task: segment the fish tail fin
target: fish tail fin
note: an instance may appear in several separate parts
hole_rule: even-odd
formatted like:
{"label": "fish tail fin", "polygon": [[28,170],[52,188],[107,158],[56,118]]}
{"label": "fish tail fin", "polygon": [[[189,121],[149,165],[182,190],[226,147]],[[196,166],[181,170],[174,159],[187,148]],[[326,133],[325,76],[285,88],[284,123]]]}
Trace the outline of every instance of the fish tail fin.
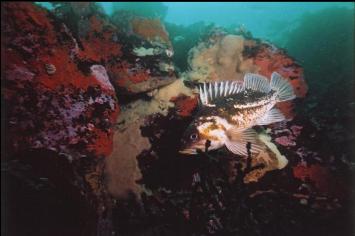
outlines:
{"label": "fish tail fin", "polygon": [[293,89],[290,83],[286,80],[279,74],[277,72],[273,72],[271,76],[271,81],[270,85],[272,89],[276,91],[276,98],[278,102],[286,101],[294,99],[296,97],[294,93]]}

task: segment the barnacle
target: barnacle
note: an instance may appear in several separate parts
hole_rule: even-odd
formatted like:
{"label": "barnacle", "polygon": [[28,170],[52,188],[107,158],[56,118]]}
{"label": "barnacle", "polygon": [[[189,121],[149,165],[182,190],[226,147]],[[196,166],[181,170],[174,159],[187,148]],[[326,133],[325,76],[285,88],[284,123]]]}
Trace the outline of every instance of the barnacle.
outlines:
{"label": "barnacle", "polygon": [[45,67],[47,74],[51,75],[55,74],[56,70],[56,69],[55,65],[51,64],[45,64]]}

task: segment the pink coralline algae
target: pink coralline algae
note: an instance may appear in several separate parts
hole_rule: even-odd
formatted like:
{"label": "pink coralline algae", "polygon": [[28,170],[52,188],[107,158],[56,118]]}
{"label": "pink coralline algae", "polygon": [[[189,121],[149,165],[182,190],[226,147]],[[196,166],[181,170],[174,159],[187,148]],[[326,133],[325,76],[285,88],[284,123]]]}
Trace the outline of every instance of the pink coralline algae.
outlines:
{"label": "pink coralline algae", "polygon": [[291,136],[283,136],[276,138],[275,137],[275,141],[279,144],[283,146],[295,146],[296,144],[294,136],[290,135]]}
{"label": "pink coralline algae", "polygon": [[302,126],[300,126],[294,125],[290,127],[290,131],[289,129],[282,130],[283,133],[287,133],[287,135],[285,135],[275,138],[275,141],[279,144],[283,146],[289,147],[290,146],[296,146],[296,141],[297,137],[301,134]]}
{"label": "pink coralline algae", "polygon": [[[84,155],[107,156],[112,150],[112,125],[118,115],[118,106],[114,89],[108,78],[105,68],[100,65],[93,65],[86,71],[81,70],[79,64],[83,62],[73,56],[72,50],[77,47],[76,41],[63,24],[55,24],[46,11],[30,3],[7,3],[1,6],[3,11],[2,24],[5,33],[1,35],[2,58],[7,58],[2,68],[5,76],[1,78],[5,85],[2,92],[8,108],[6,112],[6,120],[10,121],[6,127],[8,135],[6,146],[12,154],[30,149],[47,149],[66,154],[74,159]],[[83,56],[87,51],[79,51]],[[95,127],[89,129],[89,123]],[[18,32],[17,28],[24,29]],[[26,45],[26,50],[21,46]]]}
{"label": "pink coralline algae", "polygon": [[298,137],[301,133],[301,131],[303,127],[301,126],[296,125],[292,125],[291,128],[292,132],[295,137]]}

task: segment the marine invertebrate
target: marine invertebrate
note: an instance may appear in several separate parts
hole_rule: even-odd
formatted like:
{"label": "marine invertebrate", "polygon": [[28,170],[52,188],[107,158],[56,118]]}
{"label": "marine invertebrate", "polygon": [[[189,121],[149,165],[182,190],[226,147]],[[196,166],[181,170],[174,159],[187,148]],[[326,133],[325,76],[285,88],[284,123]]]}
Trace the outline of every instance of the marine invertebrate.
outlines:
{"label": "marine invertebrate", "polygon": [[174,72],[174,68],[175,69],[173,64],[164,63],[160,62],[162,63],[159,63],[159,68],[161,71],[170,72]]}
{"label": "marine invertebrate", "polygon": [[[268,148],[272,153],[274,153],[277,160],[277,165],[276,165],[278,169],[281,169],[287,166],[288,161],[285,156],[280,153],[275,144],[271,141],[272,139],[270,135],[266,132],[260,132],[258,135],[259,140],[263,142]],[[265,160],[269,160],[272,158],[261,158]]]}
{"label": "marine invertebrate", "polygon": [[165,52],[168,57],[172,57],[174,55],[174,51],[170,49],[166,49]]}
{"label": "marine invertebrate", "polygon": [[301,129],[302,131],[303,127],[298,125],[293,125],[289,128],[291,129],[276,130],[274,131],[276,134],[281,133],[282,135],[275,138],[275,142],[283,146],[289,147],[290,146],[294,146],[298,145],[296,143],[297,138],[301,133]]}
{"label": "marine invertebrate", "polygon": [[136,183],[142,177],[138,165],[137,157],[143,150],[147,150],[151,147],[149,140],[141,135],[140,126],[143,126],[143,120],[138,120],[127,125],[125,130],[121,131],[116,131],[113,138],[114,145],[112,154],[106,159],[106,172],[108,176],[108,189],[113,196],[121,198],[127,198],[131,192],[135,193],[139,197],[142,190],[141,186]]}
{"label": "marine invertebrate", "polygon": [[103,90],[114,92],[115,91],[114,88],[111,83],[107,74],[105,67],[101,65],[92,65],[90,68],[92,74],[97,80],[100,84]]}
{"label": "marine invertebrate", "polygon": [[56,67],[52,64],[45,64],[45,68],[47,72],[47,74],[52,75],[56,72]]}
{"label": "marine invertebrate", "polygon": [[188,73],[189,79],[202,82],[204,80],[208,81],[221,80],[242,80],[245,72],[252,72],[256,71],[252,67],[248,68],[244,68],[242,72],[238,69],[243,61],[242,54],[244,46],[244,40],[242,37],[233,35],[228,35],[224,37],[219,37],[217,41],[211,45],[206,42],[203,42],[189,51],[189,62],[191,69]]}
{"label": "marine invertebrate", "polygon": [[138,48],[134,48],[133,51],[134,52],[136,56],[140,57],[145,56],[152,56],[156,54],[156,52],[155,48],[148,48],[140,47]]}
{"label": "marine invertebrate", "polygon": [[281,136],[276,138],[275,137],[275,142],[276,142],[281,145],[286,146],[296,146],[296,142],[294,141],[294,137],[292,136]]}

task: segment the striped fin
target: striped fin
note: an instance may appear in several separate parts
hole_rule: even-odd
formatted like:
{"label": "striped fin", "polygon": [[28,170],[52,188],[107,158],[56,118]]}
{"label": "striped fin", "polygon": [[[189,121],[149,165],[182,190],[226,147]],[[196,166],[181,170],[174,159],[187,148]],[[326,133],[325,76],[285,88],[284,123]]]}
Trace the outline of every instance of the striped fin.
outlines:
{"label": "striped fin", "polygon": [[235,154],[243,156],[248,156],[247,147],[247,143],[250,142],[251,144],[250,150],[252,154],[261,152],[261,151],[265,149],[265,146],[258,140],[256,132],[252,129],[251,128],[243,130],[241,130],[237,128],[232,128],[228,130],[227,129],[227,134],[228,138],[225,143],[227,149]]}
{"label": "striped fin", "polygon": [[294,93],[293,89],[290,83],[279,74],[277,72],[273,72],[271,78],[271,88],[276,91],[277,97],[278,102],[290,100],[294,99],[296,97]]}
{"label": "striped fin", "polygon": [[200,85],[199,86],[199,90],[200,100],[203,105],[211,105],[213,100],[220,97],[226,97],[240,92],[243,91],[243,84],[237,81],[218,81],[220,82],[208,83],[204,83]]}
{"label": "striped fin", "polygon": [[283,121],[286,119],[282,113],[276,108],[272,108],[272,109],[268,111],[265,115],[259,118],[258,119],[256,122],[257,125],[268,125],[274,123]]}
{"label": "striped fin", "polygon": [[268,93],[271,91],[271,87],[269,82],[267,78],[263,76],[257,74],[247,73],[244,77],[244,87],[247,89],[251,89],[251,90],[263,92]]}

